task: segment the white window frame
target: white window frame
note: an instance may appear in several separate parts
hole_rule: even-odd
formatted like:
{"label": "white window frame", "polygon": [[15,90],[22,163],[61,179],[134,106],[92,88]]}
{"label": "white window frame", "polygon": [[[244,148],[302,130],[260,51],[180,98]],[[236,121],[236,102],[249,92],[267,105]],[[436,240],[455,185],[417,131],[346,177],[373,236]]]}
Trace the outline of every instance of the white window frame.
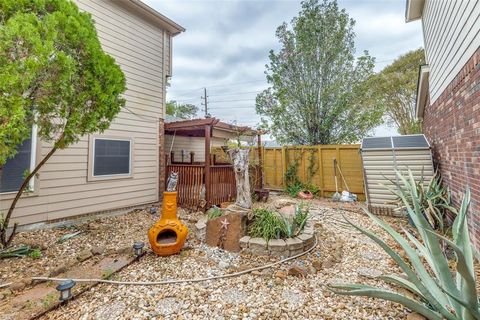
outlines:
{"label": "white window frame", "polygon": [[[132,177],[132,173],[133,151],[133,143],[132,138],[125,137],[125,138],[118,137],[100,136],[96,136],[92,138],[92,149],[91,164],[92,162],[91,169],[91,177],[95,180],[99,179],[118,178],[125,178]],[[105,140],[124,141],[129,142],[129,172],[127,173],[116,174],[100,175],[95,175],[95,148],[96,140]]]}

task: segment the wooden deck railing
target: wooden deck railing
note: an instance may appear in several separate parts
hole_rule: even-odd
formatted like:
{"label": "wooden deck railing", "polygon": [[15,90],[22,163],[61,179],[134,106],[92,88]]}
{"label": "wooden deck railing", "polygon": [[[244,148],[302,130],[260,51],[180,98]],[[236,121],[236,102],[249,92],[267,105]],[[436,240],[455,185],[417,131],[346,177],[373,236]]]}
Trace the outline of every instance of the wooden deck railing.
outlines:
{"label": "wooden deck railing", "polygon": [[204,184],[204,165],[168,165],[167,167],[166,174],[167,180],[171,172],[178,172],[177,193],[177,201],[178,205],[183,206],[190,208],[198,208],[201,204],[201,200],[202,187]]}
{"label": "wooden deck railing", "polygon": [[[179,178],[177,185],[177,201],[178,205],[194,209],[203,208],[207,203],[211,205],[218,205],[223,202],[234,201],[236,196],[236,186],[234,173],[231,165],[218,165],[210,166],[210,181],[209,185],[204,187],[209,189],[209,193],[205,191],[202,196],[202,189],[205,184],[205,165],[176,164],[172,164],[167,166],[166,174],[167,180],[171,172],[178,172]],[[209,199],[204,198],[209,194]]]}
{"label": "wooden deck railing", "polygon": [[210,182],[210,190],[209,194],[210,198],[208,202],[213,205],[218,205],[224,202],[234,201],[236,196],[236,190],[235,175],[233,170],[232,165],[216,165],[211,167],[210,168],[211,179]]}

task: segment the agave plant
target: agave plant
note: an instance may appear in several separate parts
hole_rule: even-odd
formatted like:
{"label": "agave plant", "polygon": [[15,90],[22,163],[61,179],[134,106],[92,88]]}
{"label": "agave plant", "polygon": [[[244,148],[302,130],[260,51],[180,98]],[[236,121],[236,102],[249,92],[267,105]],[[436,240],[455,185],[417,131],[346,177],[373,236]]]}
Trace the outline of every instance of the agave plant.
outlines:
{"label": "agave plant", "polygon": [[[442,179],[439,173],[436,172],[427,185],[423,178],[416,182],[415,183],[417,198],[427,220],[433,228],[437,230],[445,236],[447,229],[445,225],[446,216],[449,212],[451,216],[455,216],[457,214],[457,210],[452,206],[450,193],[447,187],[442,184]],[[405,208],[404,201],[405,198],[411,207],[413,207],[412,193],[406,191],[404,199],[399,196],[397,203],[401,208]],[[402,189],[402,185],[397,185],[398,189]]]}
{"label": "agave plant", "polygon": [[[366,212],[372,220],[392,237],[404,251],[408,259],[404,260],[401,255],[397,252],[378,236],[371,231],[349,223],[376,243],[396,262],[406,275],[406,279],[397,275],[388,275],[380,278],[409,291],[417,298],[411,298],[394,291],[358,284],[336,285],[330,286],[330,290],[338,294],[374,297],[399,303],[429,319],[469,320],[474,319],[480,319],[480,314],[478,298],[476,290],[476,276],[474,270],[474,257],[467,226],[466,217],[470,201],[470,192],[467,190],[452,227],[453,241],[435,232],[425,216],[413,175],[410,171],[408,177],[404,177],[400,172],[396,173],[403,186],[397,193],[402,200],[410,217],[417,227],[419,240],[410,232],[404,228],[405,238],[389,225],[371,213]],[[451,270],[447,259],[441,249],[441,241],[446,243],[454,250],[456,257],[456,267]]]}

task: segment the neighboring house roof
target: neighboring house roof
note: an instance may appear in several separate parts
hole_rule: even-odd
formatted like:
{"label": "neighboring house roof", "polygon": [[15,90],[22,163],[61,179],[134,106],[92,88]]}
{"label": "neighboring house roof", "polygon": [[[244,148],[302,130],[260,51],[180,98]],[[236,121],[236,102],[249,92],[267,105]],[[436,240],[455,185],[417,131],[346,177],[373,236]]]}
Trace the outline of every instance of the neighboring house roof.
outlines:
{"label": "neighboring house roof", "polygon": [[164,120],[165,123],[169,123],[174,122],[186,120],[175,116],[174,116],[167,114],[166,113]]}
{"label": "neighboring house roof", "polygon": [[263,144],[264,147],[281,147],[281,146],[277,141],[273,140],[267,140],[269,141],[264,141]]}
{"label": "neighboring house roof", "polygon": [[133,8],[135,8],[137,12],[149,18],[167,31],[174,36],[180,33],[185,31],[185,28],[184,28],[175,22],[163,15],[140,0],[119,0]]}
{"label": "neighboring house roof", "polygon": [[406,0],[406,9],[405,14],[406,22],[408,22],[420,19],[422,17],[423,9],[425,2],[425,0]]}
{"label": "neighboring house roof", "polygon": [[417,92],[415,110],[415,114],[418,119],[422,119],[424,112],[426,103],[427,103],[429,91],[429,79],[430,69],[428,65],[421,65],[419,68],[419,73],[417,87]]}

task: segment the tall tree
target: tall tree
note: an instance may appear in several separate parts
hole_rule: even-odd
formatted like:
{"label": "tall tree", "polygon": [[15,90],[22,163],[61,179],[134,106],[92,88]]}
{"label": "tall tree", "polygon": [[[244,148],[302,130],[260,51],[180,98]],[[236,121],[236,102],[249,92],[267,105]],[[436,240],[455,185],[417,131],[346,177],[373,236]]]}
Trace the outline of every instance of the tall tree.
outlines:
{"label": "tall tree", "polygon": [[304,0],[298,17],[292,19],[290,25],[284,23],[277,28],[276,35],[282,47],[278,52],[270,51],[269,57],[270,61],[266,68],[267,81],[271,86],[256,97],[256,110],[275,138],[282,143],[312,145],[316,144],[345,143],[357,141],[381,122],[381,111],[370,108],[364,104],[364,91],[362,87],[363,81],[373,73],[374,59],[366,52],[356,59],[353,28],[354,20],[350,18],[344,9],[339,9],[336,1]]}
{"label": "tall tree", "polygon": [[166,114],[174,116],[183,119],[192,119],[196,117],[198,111],[198,107],[196,105],[190,104],[178,104],[175,100],[171,100],[166,103]]}
{"label": "tall tree", "polygon": [[2,0],[0,4],[0,167],[17,152],[17,146],[28,138],[33,126],[37,126],[37,135],[43,141],[51,144],[51,149],[36,166],[33,171],[28,172],[7,213],[0,221],[0,247],[8,247],[17,228],[15,223],[11,235],[7,238],[7,230],[11,216],[20,197],[39,170],[58,149],[63,149],[76,142],[84,135],[106,130],[125,102],[121,95],[126,89],[124,74],[113,58],[104,52],[99,42],[93,20],[90,14],[81,11],[71,0],[34,0],[30,1]]}
{"label": "tall tree", "polygon": [[385,110],[385,115],[387,122],[394,125],[400,134],[412,134],[421,132],[421,125],[415,116],[415,107],[418,76],[418,70],[419,66],[425,63],[424,49],[418,49],[409,52],[401,56],[383,70],[366,81],[365,86],[370,92],[370,96],[372,100],[370,104],[376,108],[381,108]]}

